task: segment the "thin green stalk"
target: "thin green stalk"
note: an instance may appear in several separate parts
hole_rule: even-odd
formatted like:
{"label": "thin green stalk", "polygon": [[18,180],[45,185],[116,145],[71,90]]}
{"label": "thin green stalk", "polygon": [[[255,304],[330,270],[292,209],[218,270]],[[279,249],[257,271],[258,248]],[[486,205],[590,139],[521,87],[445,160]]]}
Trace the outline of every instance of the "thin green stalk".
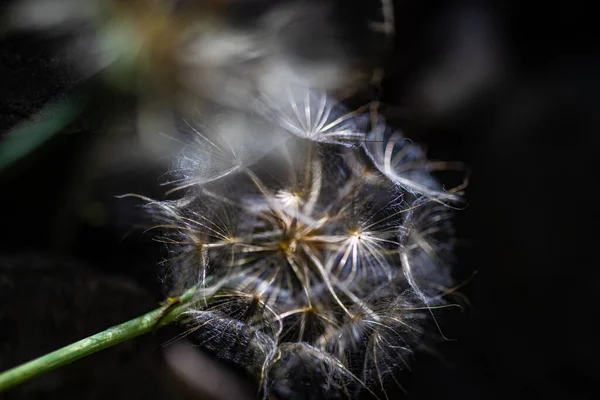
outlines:
{"label": "thin green stalk", "polygon": [[4,135],[0,144],[0,171],[8,167],[34,150],[69,125],[81,114],[87,103],[87,99],[83,97],[55,102],[46,106],[29,120],[22,123]]}
{"label": "thin green stalk", "polygon": [[0,392],[39,376],[84,357],[131,339],[172,323],[180,316],[194,296],[194,291],[189,291],[180,297],[144,315],[140,316],[74,343],[9,370],[0,374]]}

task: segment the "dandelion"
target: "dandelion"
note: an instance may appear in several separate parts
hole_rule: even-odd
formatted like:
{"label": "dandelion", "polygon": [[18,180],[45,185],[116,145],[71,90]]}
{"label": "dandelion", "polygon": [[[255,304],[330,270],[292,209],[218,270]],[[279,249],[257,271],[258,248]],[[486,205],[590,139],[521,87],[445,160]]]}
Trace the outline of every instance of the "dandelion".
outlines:
{"label": "dandelion", "polygon": [[[162,233],[159,239],[168,245],[171,254],[166,262],[169,285],[175,293],[195,287],[197,300],[188,313],[191,334],[204,346],[227,360],[240,364],[258,378],[264,396],[279,398],[352,397],[361,391],[379,387],[383,392],[396,371],[407,366],[413,351],[423,337],[424,322],[433,316],[432,309],[444,304],[442,288],[451,285],[450,275],[445,266],[451,248],[448,240],[451,235],[448,207],[438,199],[448,200],[457,196],[440,197],[426,167],[410,175],[411,185],[391,178],[403,172],[401,160],[409,159],[414,163],[427,162],[421,154],[411,154],[413,147],[398,150],[395,143],[383,147],[383,171],[376,161],[378,143],[349,146],[322,134],[334,109],[328,98],[319,100],[313,109],[311,92],[306,92],[301,104],[288,97],[292,114],[282,113],[282,107],[273,108],[270,121],[277,121],[284,130],[275,130],[282,139],[250,163],[237,163],[235,172],[210,180],[190,180],[181,200],[149,203],[149,209],[158,221]],[[209,143],[221,133],[208,131],[200,136]],[[354,124],[353,117],[343,123]]]}
{"label": "dandelion", "polygon": [[[425,168],[415,168],[415,173],[407,175],[401,159],[418,166],[427,160],[411,146],[386,136],[382,142],[363,142],[353,146],[293,134],[269,118],[260,129],[239,122],[232,125],[215,123],[209,118],[203,127],[184,121],[194,146],[187,147],[175,173],[181,175],[171,183],[181,196],[178,200],[154,201],[147,199],[147,208],[156,221],[157,239],[169,247],[169,256],[164,262],[166,288],[176,299],[181,295],[188,336],[222,358],[242,366],[256,379],[263,398],[352,398],[365,391],[383,393],[397,371],[408,367],[414,351],[425,343],[429,321],[436,323],[434,310],[446,306],[444,298],[453,280],[446,266],[452,250],[449,200],[458,195],[444,198]],[[47,368],[58,358],[59,365],[132,335],[145,332],[161,324],[163,316],[171,323],[177,316],[162,308],[72,345],[0,375],[7,386],[23,380],[22,370]],[[240,127],[248,127],[248,137],[240,135]],[[101,337],[100,346],[90,348]],[[407,184],[395,176],[411,181]]]}

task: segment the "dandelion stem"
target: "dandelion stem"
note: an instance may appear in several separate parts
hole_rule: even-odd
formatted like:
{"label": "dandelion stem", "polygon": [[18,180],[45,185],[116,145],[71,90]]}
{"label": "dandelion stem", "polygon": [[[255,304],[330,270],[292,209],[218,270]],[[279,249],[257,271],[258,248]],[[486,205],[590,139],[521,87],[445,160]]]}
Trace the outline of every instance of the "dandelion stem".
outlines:
{"label": "dandelion stem", "polygon": [[4,372],[0,373],[0,393],[22,383],[77,360],[128,340],[150,332],[156,329],[170,324],[176,321],[194,297],[194,290],[184,293],[181,297],[170,299],[162,306],[148,313],[125,322],[57,350]]}

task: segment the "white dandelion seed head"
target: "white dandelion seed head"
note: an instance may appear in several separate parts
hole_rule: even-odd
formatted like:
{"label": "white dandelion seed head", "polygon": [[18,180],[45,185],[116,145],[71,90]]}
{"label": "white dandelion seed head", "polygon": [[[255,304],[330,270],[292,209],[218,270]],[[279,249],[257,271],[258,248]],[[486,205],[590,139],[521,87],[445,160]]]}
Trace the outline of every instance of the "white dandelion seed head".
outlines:
{"label": "white dandelion seed head", "polygon": [[[433,316],[431,309],[444,304],[443,294],[452,283],[446,263],[449,259],[452,232],[446,205],[431,193],[442,193],[422,163],[427,159],[411,144],[400,141],[369,143],[353,147],[335,141],[319,140],[291,132],[281,132],[281,124],[273,124],[274,116],[266,120],[280,139],[248,163],[238,163],[236,172],[210,180],[192,181],[182,200],[174,202],[158,202],[151,206],[163,231],[161,238],[171,249],[169,265],[171,290],[175,293],[194,287],[199,290],[190,321],[198,341],[224,358],[244,366],[259,379],[264,395],[286,398],[340,397],[379,387],[383,390],[398,369],[405,368],[422,339],[424,322]],[[207,131],[201,135],[202,141],[221,134]],[[198,151],[198,160],[210,161],[210,156]],[[415,182],[407,186],[397,175]],[[225,141],[221,150],[232,151]],[[213,138],[208,146],[215,148]]]}

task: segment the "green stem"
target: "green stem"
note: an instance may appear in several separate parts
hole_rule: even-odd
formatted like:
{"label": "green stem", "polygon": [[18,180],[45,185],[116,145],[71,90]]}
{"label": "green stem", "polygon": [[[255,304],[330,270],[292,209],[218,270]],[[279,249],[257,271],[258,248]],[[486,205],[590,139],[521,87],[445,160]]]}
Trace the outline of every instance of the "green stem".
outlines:
{"label": "green stem", "polygon": [[28,154],[72,123],[82,112],[87,102],[87,98],[73,98],[67,101],[63,100],[46,106],[28,121],[24,122],[4,135],[0,144],[0,171],[8,167]]}
{"label": "green stem", "polygon": [[176,302],[171,301],[164,305],[146,314],[133,319],[86,338],[21,365],[0,374],[0,392],[1,392],[74,361],[125,341],[150,332],[156,329],[173,323],[181,314],[194,296],[194,291],[188,291],[180,297],[176,298]]}

